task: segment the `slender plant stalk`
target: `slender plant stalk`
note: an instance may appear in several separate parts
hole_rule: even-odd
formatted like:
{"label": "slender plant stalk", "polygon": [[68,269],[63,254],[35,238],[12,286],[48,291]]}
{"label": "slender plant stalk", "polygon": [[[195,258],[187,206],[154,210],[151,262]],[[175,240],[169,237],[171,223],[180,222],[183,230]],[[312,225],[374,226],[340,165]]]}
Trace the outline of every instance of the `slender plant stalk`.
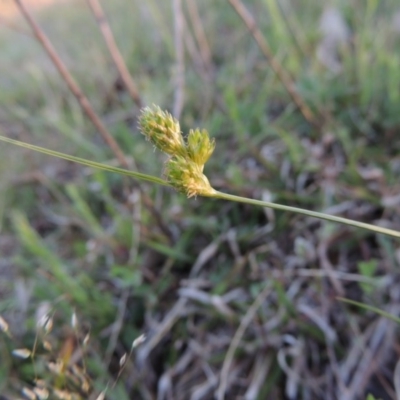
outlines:
{"label": "slender plant stalk", "polygon": [[[272,209],[300,214],[304,215],[360,228],[394,237],[400,238],[400,232],[386,228],[331,215],[290,206],[247,198],[216,191],[213,189],[208,193],[200,193],[201,196],[259,206]],[[49,155],[84,165],[90,167],[110,172],[118,173],[142,180],[166,186],[174,186],[169,182],[157,177],[104,164],[80,158],[26,143],[22,142],[2,136],[0,136],[0,141],[6,142],[12,144]]]}
{"label": "slender plant stalk", "polygon": [[386,228],[349,219],[318,212],[290,206],[246,198],[221,192],[217,192],[210,196],[210,197],[243,203],[253,205],[284,211],[300,214],[325,220],[369,230],[378,233],[386,234],[387,235],[400,238],[400,232]]}
{"label": "slender plant stalk", "polygon": [[[117,142],[94,109],[89,100],[75,80],[70,72],[57,53],[51,42],[35,20],[26,6],[24,0],[15,0],[16,5],[30,26],[34,35],[47,53],[66,84],[77,100],[82,110],[95,127],[114,154],[120,165],[127,169],[131,168],[135,163],[129,163],[123,151]],[[135,102],[138,106],[141,104],[139,94],[134,94],[134,82],[127,69],[121,70],[125,65],[122,58],[115,58],[118,49],[112,37],[108,35],[106,39],[107,44],[125,84],[130,79],[129,93],[134,97]],[[169,239],[171,235],[169,228],[164,222],[162,216],[146,193],[139,186],[142,194],[143,203],[150,211],[156,220],[160,228],[166,235]],[[104,20],[103,28],[108,26],[106,20]],[[125,172],[119,172],[123,174],[133,176],[133,174],[129,174]],[[149,180],[145,176],[139,179]],[[92,4],[96,4],[96,0],[92,0]],[[75,160],[75,162],[83,163],[81,161]],[[158,183],[164,182],[160,179]]]}
{"label": "slender plant stalk", "polygon": [[34,35],[47,53],[58,71],[77,100],[86,115],[96,128],[115,155],[121,165],[128,169],[130,167],[122,150],[114,138],[110,133],[93,108],[91,104],[73,77],[70,72],[57,53],[51,42],[36,22],[26,6],[24,1],[20,0],[15,0],[15,3],[33,31]]}
{"label": "slender plant stalk", "polygon": [[314,113],[296,90],[294,86],[292,77],[290,75],[282,66],[273,53],[266,38],[262,33],[254,18],[245,6],[241,0],[228,0],[235,11],[244,22],[250,32],[257,43],[260,49],[267,59],[269,63],[291,98],[298,108],[306,120],[316,128],[320,128],[320,123]]}
{"label": "slender plant stalk", "polygon": [[12,144],[32,150],[45,154],[90,167],[110,172],[118,173],[124,175],[146,181],[166,186],[170,186],[168,182],[160,178],[154,176],[141,173],[120,168],[88,160],[78,157],[59,152],[23,142],[5,137],[0,135],[0,141],[6,142]]}
{"label": "slender plant stalk", "polygon": [[363,309],[371,311],[375,313],[391,320],[397,323],[398,324],[400,324],[400,318],[396,317],[396,316],[389,313],[376,307],[363,303],[349,299],[341,297],[337,297],[338,300],[343,302],[349,304],[359,307]]}
{"label": "slender plant stalk", "polygon": [[209,44],[206,36],[205,31],[199,12],[197,4],[195,0],[187,0],[186,4],[189,14],[190,22],[193,27],[194,32],[196,40],[198,44],[200,53],[207,70],[211,72],[212,60],[212,56]]}
{"label": "slender plant stalk", "polygon": [[139,109],[143,106],[141,98],[136,84],[130,73],[118,47],[111,29],[99,0],[87,0],[92,10],[112,58],[123,82],[129,94]]}

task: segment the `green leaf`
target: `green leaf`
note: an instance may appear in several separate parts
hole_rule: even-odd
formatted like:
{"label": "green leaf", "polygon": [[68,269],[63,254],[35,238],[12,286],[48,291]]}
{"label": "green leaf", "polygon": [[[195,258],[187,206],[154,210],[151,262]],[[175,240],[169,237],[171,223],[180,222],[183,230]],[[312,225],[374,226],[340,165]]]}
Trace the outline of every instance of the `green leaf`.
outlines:
{"label": "green leaf", "polygon": [[26,217],[21,213],[15,211],[12,215],[13,224],[22,242],[26,248],[32,255],[36,256],[45,267],[54,277],[54,281],[62,293],[70,295],[73,298],[80,304],[85,304],[88,300],[87,294],[83,288],[68,274],[68,268],[56,254],[49,249],[35,230],[30,225]]}
{"label": "green leaf", "polygon": [[368,394],[366,400],[381,400],[376,398],[371,394]]}
{"label": "green leaf", "polygon": [[[375,259],[370,259],[372,260],[359,262],[357,266],[360,273],[365,277],[369,278],[373,277],[377,269],[378,265],[378,261]],[[363,290],[365,294],[369,294],[373,291],[373,287],[369,284],[364,282],[359,284]]]}

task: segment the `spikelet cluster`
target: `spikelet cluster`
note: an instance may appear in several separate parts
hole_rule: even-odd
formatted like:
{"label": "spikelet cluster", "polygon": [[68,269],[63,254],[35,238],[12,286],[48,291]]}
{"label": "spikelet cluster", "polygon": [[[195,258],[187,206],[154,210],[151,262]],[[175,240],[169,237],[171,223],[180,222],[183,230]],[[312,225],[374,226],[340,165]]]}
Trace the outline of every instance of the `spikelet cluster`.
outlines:
{"label": "spikelet cluster", "polygon": [[180,129],[180,123],[170,114],[161,110],[158,106],[153,106],[152,108],[148,107],[142,110],[140,120],[140,127],[141,131],[149,141],[150,141],[159,149],[167,154],[172,156],[180,153],[185,146]]}
{"label": "spikelet cluster", "polygon": [[198,129],[190,131],[185,141],[180,130],[179,122],[170,114],[161,110],[158,106],[146,107],[142,112],[139,122],[140,129],[147,139],[153,143],[157,148],[170,156],[165,165],[165,176],[169,183],[178,191],[184,193],[189,197],[200,195],[205,196],[210,196],[215,193],[203,171],[206,163],[215,149],[215,142],[212,138],[211,140],[207,131]]}

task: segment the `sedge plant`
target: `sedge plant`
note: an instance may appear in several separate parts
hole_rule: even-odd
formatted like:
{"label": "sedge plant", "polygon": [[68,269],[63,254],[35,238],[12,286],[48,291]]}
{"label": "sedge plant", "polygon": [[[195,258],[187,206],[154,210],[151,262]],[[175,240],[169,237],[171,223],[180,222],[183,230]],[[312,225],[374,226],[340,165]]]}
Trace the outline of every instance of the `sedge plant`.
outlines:
{"label": "sedge plant", "polygon": [[164,170],[164,179],[150,175],[107,165],[62,153],[1,136],[0,140],[12,144],[91,167],[128,176],[166,186],[171,186],[179,192],[185,194],[188,198],[200,196],[242,203],[295,213],[360,228],[394,237],[400,238],[400,232],[395,230],[328,214],[286,205],[243,197],[218,191],[213,188],[204,172],[205,165],[211,156],[215,148],[215,140],[210,138],[209,133],[204,129],[191,129],[186,138],[182,134],[179,121],[170,114],[154,104],[153,106],[142,109],[139,121],[139,128],[143,135],[159,150],[168,155]]}

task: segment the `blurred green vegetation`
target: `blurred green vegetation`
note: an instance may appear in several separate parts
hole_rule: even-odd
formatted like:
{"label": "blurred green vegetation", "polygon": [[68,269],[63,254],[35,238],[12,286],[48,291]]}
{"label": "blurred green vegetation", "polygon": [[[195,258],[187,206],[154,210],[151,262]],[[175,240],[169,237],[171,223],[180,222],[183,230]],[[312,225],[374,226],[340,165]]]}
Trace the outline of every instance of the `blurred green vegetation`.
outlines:
{"label": "blurred green vegetation", "polygon": [[[373,313],[336,301],[338,295],[397,313],[400,248],[395,240],[366,232],[288,214],[200,198],[188,200],[166,188],[133,182],[121,176],[93,170],[2,144],[0,148],[0,254],[0,313],[9,323],[13,339],[0,335],[0,392],[11,396],[32,385],[35,374],[62,388],[72,390],[73,383],[52,381],[45,366],[63,350],[71,334],[70,317],[75,311],[79,326],[72,336],[82,341],[88,331],[91,336],[83,358],[97,394],[118,376],[120,358],[130,351],[133,340],[144,332],[150,342],[160,335],[156,345],[133,350],[115,388],[108,390],[107,399],[166,398],[169,389],[173,399],[211,399],[220,384],[220,372],[237,328],[261,292],[263,300],[239,341],[229,373],[226,398],[266,399],[307,398],[324,399],[328,391],[335,399],[345,387],[356,396],[387,399],[394,393],[393,374],[396,357],[387,350],[395,346],[395,324],[384,325]],[[325,38],[319,27],[324,2],[259,0],[245,2],[284,70],[291,75],[295,89],[320,122],[317,129],[304,119],[242,21],[227,2],[196,1],[212,58],[204,65],[187,1],[183,7],[186,20],[185,45],[185,103],[180,121],[184,132],[196,127],[207,128],[218,144],[205,170],[214,188],[238,194],[337,214],[363,221],[400,229],[399,173],[400,169],[400,35],[391,18],[400,11],[397,1],[331,1],[348,28],[347,39],[329,51],[341,68],[335,72],[317,56]],[[0,25],[0,134],[81,157],[118,165],[41,48],[31,36]],[[160,176],[165,159],[137,132],[138,111],[122,85],[87,3],[72,0],[34,14],[116,140],[141,172]],[[102,3],[118,45],[133,76],[144,104],[158,104],[162,109],[172,110],[175,87],[174,19],[169,1],[112,0]],[[55,322],[50,336],[55,350],[49,353],[38,349],[34,372],[31,362],[11,357],[12,348],[30,348],[35,341],[37,312],[48,303]],[[355,379],[368,351],[377,359],[359,386]],[[28,32],[21,19],[13,22]]]}

